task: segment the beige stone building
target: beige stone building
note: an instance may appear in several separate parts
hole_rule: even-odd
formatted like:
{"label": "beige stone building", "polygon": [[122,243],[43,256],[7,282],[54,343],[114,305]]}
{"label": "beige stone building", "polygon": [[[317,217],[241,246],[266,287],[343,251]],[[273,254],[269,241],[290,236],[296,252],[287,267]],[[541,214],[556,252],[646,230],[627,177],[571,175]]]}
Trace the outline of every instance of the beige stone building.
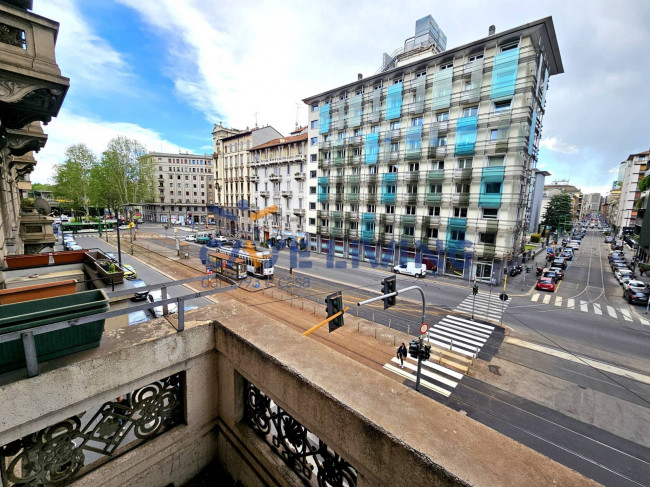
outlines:
{"label": "beige stone building", "polygon": [[249,233],[253,231],[249,213],[249,207],[251,199],[251,188],[250,173],[251,155],[250,150],[254,147],[283,136],[271,126],[244,130],[227,129],[220,125],[215,125],[213,132],[213,141],[217,172],[217,187],[218,195],[216,201],[220,208],[215,216],[217,228],[223,233]]}

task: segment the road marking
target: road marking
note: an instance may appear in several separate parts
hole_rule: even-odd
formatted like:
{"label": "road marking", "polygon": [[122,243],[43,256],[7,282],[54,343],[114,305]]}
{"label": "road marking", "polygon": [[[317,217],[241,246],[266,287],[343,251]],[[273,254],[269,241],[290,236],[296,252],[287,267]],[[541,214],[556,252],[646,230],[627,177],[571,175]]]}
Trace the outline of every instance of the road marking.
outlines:
{"label": "road marking", "polygon": [[543,301],[544,304],[548,304],[550,302],[551,296],[552,295],[548,294],[544,296]]}
{"label": "road marking", "polygon": [[562,282],[563,281],[560,281],[555,288],[554,293],[557,293]]}
{"label": "road marking", "polygon": [[596,369],[617,374],[643,383],[650,384],[650,376],[631,371],[618,366],[595,360],[582,356],[576,355],[560,350],[529,342],[524,341],[516,338],[506,337],[505,342],[514,345],[533,350],[577,363],[586,364]]}
{"label": "road marking", "polygon": [[[384,368],[401,376],[411,381],[415,382],[417,377],[401,369],[396,367],[389,364],[385,364]],[[436,392],[447,397],[452,393],[425,380],[421,380],[420,385]]]}
{"label": "road marking", "polygon": [[562,304],[563,299],[560,295],[560,297],[556,297],[555,303],[554,304],[559,307],[563,305]]}
{"label": "road marking", "polygon": [[580,301],[580,310],[583,312],[588,312],[588,303],[585,301]]}
{"label": "road marking", "polygon": [[531,301],[536,302],[539,300],[540,294],[541,293],[536,293],[531,297]]}
{"label": "road marking", "polygon": [[568,298],[567,301],[567,307],[570,308],[574,308],[575,302],[575,300],[571,298]]}
{"label": "road marking", "polygon": [[[458,383],[457,381],[453,381],[443,376],[433,372],[431,372],[425,367],[430,367],[438,364],[433,364],[423,360],[422,365],[424,366],[421,371],[422,375],[433,379],[441,383],[454,388]],[[404,360],[404,367],[416,372],[417,370],[417,362],[414,363],[409,360]],[[393,357],[391,361],[392,362],[398,365],[401,363],[397,357]],[[443,369],[443,373],[447,374],[450,370],[443,367],[437,366]]]}
{"label": "road marking", "polygon": [[619,308],[620,311],[623,315],[624,320],[627,321],[633,321],[631,317],[631,315],[629,311],[621,308]]}
{"label": "road marking", "polygon": [[595,314],[600,315],[602,315],[601,305],[597,303],[593,303],[594,309]]}
{"label": "road marking", "polygon": [[646,326],[650,325],[650,322],[649,322],[646,320],[642,318],[640,318],[640,321],[642,325],[646,325]]}
{"label": "road marking", "polygon": [[608,305],[607,307],[608,313],[611,317],[616,319],[617,317],[617,316],[616,312],[614,308]]}

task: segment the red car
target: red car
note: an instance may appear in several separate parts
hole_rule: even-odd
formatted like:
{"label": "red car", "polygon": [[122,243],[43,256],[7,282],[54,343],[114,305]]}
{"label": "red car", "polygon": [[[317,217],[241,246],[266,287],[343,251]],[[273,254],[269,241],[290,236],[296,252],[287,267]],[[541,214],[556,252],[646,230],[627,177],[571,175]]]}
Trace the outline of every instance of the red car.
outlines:
{"label": "red car", "polygon": [[537,290],[545,290],[553,292],[555,289],[555,283],[554,283],[552,278],[548,277],[543,277],[538,280],[536,287]]}

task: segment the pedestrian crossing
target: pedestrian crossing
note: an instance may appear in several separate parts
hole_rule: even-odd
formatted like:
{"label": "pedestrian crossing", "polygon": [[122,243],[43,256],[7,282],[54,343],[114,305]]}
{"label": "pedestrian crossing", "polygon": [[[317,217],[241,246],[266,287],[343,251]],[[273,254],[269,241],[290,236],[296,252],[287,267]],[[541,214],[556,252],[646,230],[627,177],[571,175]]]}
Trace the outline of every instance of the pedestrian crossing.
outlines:
{"label": "pedestrian crossing", "polygon": [[499,298],[499,292],[486,293],[480,291],[476,296],[470,295],[461,302],[455,309],[473,315],[475,319],[499,322],[502,315],[508,307],[509,300],[502,302]]}
{"label": "pedestrian crossing", "polygon": [[[445,358],[443,350],[447,350],[465,358],[467,363],[478,355],[494,331],[496,327],[454,315],[447,315],[441,321],[430,328],[424,342],[432,346],[430,361],[422,361],[422,368],[420,386],[442,395],[448,397],[462,378],[463,374],[442,364],[449,363]],[[410,357],[404,360],[404,366],[401,368],[399,358],[394,357],[391,361],[385,364],[383,368],[403,378],[415,383],[417,372],[417,360]]]}
{"label": "pedestrian crossing", "polygon": [[[607,316],[613,319],[625,322],[635,322],[629,309],[604,305],[586,300],[570,298],[565,299],[552,293],[543,293],[536,292],[531,296],[530,300],[535,303],[551,304],[557,307],[569,308],[586,313],[592,313],[598,316]],[[639,322],[645,326],[650,326],[650,314],[648,319],[638,318]]]}

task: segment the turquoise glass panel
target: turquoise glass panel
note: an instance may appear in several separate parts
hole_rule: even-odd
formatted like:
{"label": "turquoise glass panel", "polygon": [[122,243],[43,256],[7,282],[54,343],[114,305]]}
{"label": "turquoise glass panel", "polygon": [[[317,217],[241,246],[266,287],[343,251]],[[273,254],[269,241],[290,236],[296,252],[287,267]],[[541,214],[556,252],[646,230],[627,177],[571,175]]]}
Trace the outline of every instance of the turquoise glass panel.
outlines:
{"label": "turquoise glass panel", "polygon": [[377,163],[379,150],[379,133],[370,133],[365,136],[365,144],[364,148],[365,162],[367,164],[373,164]]}
{"label": "turquoise glass panel", "polygon": [[499,54],[495,56],[492,77],[490,99],[506,97],[514,95],[519,57],[519,47]]}
{"label": "turquoise glass panel", "polygon": [[387,91],[387,98],[386,102],[385,119],[390,120],[400,118],[401,114],[402,100],[402,94],[403,84],[399,83],[389,87]]}
{"label": "turquoise glass panel", "polygon": [[528,154],[532,156],[534,141],[535,139],[537,112],[536,110],[533,110],[530,131],[528,145]]}
{"label": "turquoise glass panel", "polygon": [[451,98],[452,88],[453,69],[446,69],[435,73],[433,77],[432,100],[432,110],[436,110],[449,107]]}
{"label": "turquoise glass panel", "polygon": [[421,148],[422,130],[422,125],[414,126],[408,128],[406,134],[406,154],[409,158],[420,155]]}
{"label": "turquoise glass panel", "polygon": [[319,133],[321,134],[328,133],[330,130],[331,115],[330,112],[330,104],[327,104],[320,107],[319,112]]}
{"label": "turquoise glass panel", "polygon": [[455,155],[470,155],[474,153],[477,133],[477,124],[478,116],[469,116],[467,117],[458,118],[455,140]]}

